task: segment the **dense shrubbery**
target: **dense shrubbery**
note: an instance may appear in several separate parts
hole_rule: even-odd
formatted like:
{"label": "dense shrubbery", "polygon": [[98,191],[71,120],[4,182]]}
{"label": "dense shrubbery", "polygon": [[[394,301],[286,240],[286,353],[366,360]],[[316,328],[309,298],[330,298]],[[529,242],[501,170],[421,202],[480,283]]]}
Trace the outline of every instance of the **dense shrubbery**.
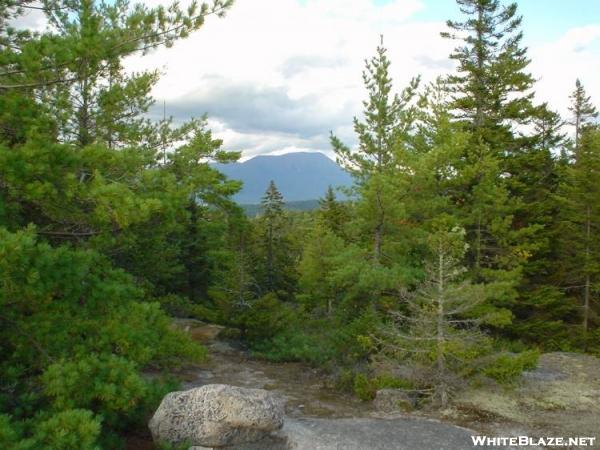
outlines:
{"label": "dense shrubbery", "polygon": [[[1,319],[2,359],[0,366],[0,411],[10,412],[10,416],[5,416],[5,428],[12,421],[19,424],[12,436],[28,436],[36,449],[44,442],[52,448],[72,448],[72,442],[90,442],[87,448],[94,448],[102,426],[102,443],[112,442],[113,436],[139,423],[170,386],[144,378],[139,370],[152,367],[168,367],[186,360],[202,360],[205,356],[205,350],[171,327],[169,318],[161,311],[158,304],[145,302],[143,292],[136,286],[132,278],[120,269],[113,268],[107,259],[93,251],[51,246],[37,241],[34,227],[14,234],[0,229],[0,302],[5,308]],[[72,436],[61,436],[61,428],[53,430],[54,424],[72,432]],[[77,441],[79,434],[86,432],[86,436]]]}

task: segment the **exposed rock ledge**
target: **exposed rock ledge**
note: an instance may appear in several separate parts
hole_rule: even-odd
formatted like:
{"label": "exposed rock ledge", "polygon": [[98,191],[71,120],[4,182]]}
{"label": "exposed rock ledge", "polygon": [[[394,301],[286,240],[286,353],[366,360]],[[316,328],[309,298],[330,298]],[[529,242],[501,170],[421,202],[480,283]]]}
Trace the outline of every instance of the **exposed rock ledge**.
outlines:
{"label": "exposed rock ledge", "polygon": [[358,450],[453,450],[472,449],[471,431],[466,429],[431,420],[412,418],[379,419],[375,418],[321,419],[316,418],[284,419],[282,402],[270,392],[258,389],[247,389],[224,385],[207,385],[187,391],[171,393],[166,396],[149,424],[155,441],[165,441],[176,444],[186,442],[192,445],[191,450],[217,449],[238,450]]}

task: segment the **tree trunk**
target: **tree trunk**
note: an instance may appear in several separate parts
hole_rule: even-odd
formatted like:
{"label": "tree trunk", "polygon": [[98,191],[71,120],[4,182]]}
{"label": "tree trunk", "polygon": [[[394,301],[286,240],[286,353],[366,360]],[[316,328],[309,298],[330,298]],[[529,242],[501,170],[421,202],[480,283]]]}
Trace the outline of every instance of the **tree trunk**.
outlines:
{"label": "tree trunk", "polygon": [[[484,62],[483,46],[481,43],[484,40],[483,32],[480,25],[477,28],[477,42],[480,43],[477,47],[477,70],[478,68],[477,77],[477,91],[475,99],[476,103],[475,127],[478,132],[483,127],[484,121],[483,95],[481,87],[484,85],[484,81],[482,77]],[[479,5],[478,14],[478,23],[481,24],[484,20],[484,13],[483,6]]]}
{"label": "tree trunk", "polygon": [[481,221],[481,212],[480,214],[479,212],[477,221],[476,238],[476,245],[475,266],[476,270],[479,270],[481,265],[481,249],[482,245],[481,242],[482,238]]}
{"label": "tree trunk", "polygon": [[272,223],[269,223],[268,228],[268,241],[267,245],[268,249],[267,262],[268,278],[267,280],[269,288],[269,292],[273,290],[273,231],[273,227]]}
{"label": "tree trunk", "polygon": [[579,154],[578,156],[580,134],[581,120],[581,116],[579,112],[576,113],[575,122],[575,158],[577,161]]}
{"label": "tree trunk", "polygon": [[81,87],[82,102],[79,108],[78,115],[78,137],[79,145],[83,147],[91,143],[91,139],[89,101],[90,92],[89,91],[89,82],[88,77],[84,75]]}
{"label": "tree trunk", "polygon": [[374,257],[377,264],[381,261],[383,230],[383,226],[385,221],[385,216],[381,200],[380,191],[378,187],[377,192],[377,208],[378,212],[377,221],[375,228],[374,235]]}
{"label": "tree trunk", "polygon": [[441,407],[446,408],[448,401],[448,396],[447,387],[445,381],[445,364],[444,355],[445,347],[444,320],[444,262],[444,253],[440,250],[438,265],[438,289],[437,322],[437,350],[438,394],[440,399]]}
{"label": "tree trunk", "polygon": [[590,249],[591,227],[591,209],[588,205],[586,212],[586,248],[585,252],[586,256],[585,279],[584,296],[583,319],[584,350],[587,350],[587,337],[589,325],[590,294],[590,285],[591,283],[589,270],[590,258]]}

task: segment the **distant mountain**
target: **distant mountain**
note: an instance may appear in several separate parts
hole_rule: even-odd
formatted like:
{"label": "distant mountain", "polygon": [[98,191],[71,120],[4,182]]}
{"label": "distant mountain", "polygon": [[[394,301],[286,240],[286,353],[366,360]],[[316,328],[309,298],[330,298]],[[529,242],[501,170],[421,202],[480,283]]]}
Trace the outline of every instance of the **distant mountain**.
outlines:
{"label": "distant mountain", "polygon": [[352,184],[351,176],[341,168],[333,161],[322,153],[297,152],[280,155],[271,155],[257,156],[241,163],[221,164],[215,164],[213,166],[232,179],[240,180],[244,183],[243,188],[234,198],[239,204],[256,204],[260,202],[270,181],[273,180],[287,202],[293,202],[317,199],[323,197],[329,185],[334,187],[343,186],[348,186]]}

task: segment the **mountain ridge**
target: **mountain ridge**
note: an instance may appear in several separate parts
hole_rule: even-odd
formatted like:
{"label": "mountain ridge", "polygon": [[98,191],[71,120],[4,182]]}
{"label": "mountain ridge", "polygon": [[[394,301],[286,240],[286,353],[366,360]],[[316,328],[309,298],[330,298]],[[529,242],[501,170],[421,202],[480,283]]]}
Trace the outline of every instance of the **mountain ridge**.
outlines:
{"label": "mountain ridge", "polygon": [[287,202],[293,202],[313,200],[323,197],[328,187],[347,187],[352,185],[352,179],[350,175],[324,154],[320,152],[293,152],[279,155],[259,155],[242,162],[231,163],[227,164],[217,163],[211,165],[232,179],[241,180],[244,184],[242,190],[233,197],[239,204],[256,204],[260,202],[270,181],[273,180]]}

